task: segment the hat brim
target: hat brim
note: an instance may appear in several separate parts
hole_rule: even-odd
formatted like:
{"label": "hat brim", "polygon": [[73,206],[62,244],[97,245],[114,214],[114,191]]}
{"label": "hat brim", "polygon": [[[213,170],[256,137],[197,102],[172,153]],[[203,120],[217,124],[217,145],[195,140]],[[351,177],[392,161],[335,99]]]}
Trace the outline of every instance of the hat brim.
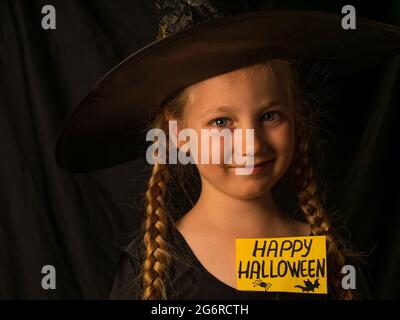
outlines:
{"label": "hat brim", "polygon": [[357,28],[353,30],[344,30],[341,26],[342,15],[313,11],[292,11],[280,10],[246,13],[217,19],[210,22],[198,25],[154,42],[135,52],[119,64],[103,77],[69,116],[60,133],[56,148],[56,160],[59,166],[66,171],[83,173],[108,168],[132,160],[145,153],[146,143],[146,131],[161,103],[171,92],[202,80],[252,64],[266,58],[279,58],[311,60],[328,59],[334,64],[341,65],[345,64],[348,72],[361,66],[380,61],[384,57],[400,54],[400,28],[364,19],[357,18]]}

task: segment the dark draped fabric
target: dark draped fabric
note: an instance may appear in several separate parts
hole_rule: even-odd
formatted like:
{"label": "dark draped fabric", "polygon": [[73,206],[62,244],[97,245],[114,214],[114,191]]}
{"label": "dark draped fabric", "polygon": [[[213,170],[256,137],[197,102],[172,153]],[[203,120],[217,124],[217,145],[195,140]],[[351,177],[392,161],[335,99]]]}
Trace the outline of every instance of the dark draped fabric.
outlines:
{"label": "dark draped fabric", "polygon": [[[153,1],[125,0],[112,1],[108,0],[1,0],[0,5],[0,192],[0,298],[45,299],[89,299],[106,298],[110,289],[122,247],[127,244],[133,232],[138,229],[143,217],[143,194],[150,169],[143,158],[109,169],[88,174],[69,174],[58,168],[54,158],[54,150],[58,133],[67,116],[99,78],[130,53],[154,40],[157,33],[157,19]],[[371,253],[367,259],[371,266],[372,290],[377,298],[400,298],[400,228],[399,179],[400,147],[398,129],[400,96],[399,59],[392,59],[335,84],[337,90],[325,105],[323,112],[324,134],[324,161],[318,173],[325,182],[329,205],[345,223],[358,250]],[[318,7],[313,1],[285,1],[287,8],[317,9],[340,12],[342,5],[354,3],[359,16],[399,25],[399,5],[397,0],[369,5],[364,1],[319,1]],[[42,30],[42,7],[48,4],[56,6],[56,30]],[[56,290],[44,290],[41,285],[43,265],[53,265],[56,269]],[[280,1],[248,1],[247,7],[275,8]],[[240,8],[242,1],[231,1],[232,5]]]}

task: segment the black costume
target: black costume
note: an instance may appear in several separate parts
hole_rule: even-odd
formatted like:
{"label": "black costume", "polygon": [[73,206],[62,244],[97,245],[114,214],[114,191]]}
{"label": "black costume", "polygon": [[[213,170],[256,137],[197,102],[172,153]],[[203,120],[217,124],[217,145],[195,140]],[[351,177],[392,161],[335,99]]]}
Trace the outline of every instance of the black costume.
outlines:
{"label": "black costume", "polygon": [[[175,259],[171,264],[170,275],[170,279],[167,284],[167,295],[168,299],[190,300],[203,299],[230,299],[234,300],[255,299],[259,300],[294,299],[331,299],[328,288],[328,295],[323,294],[270,292],[260,291],[241,291],[230,286],[221,281],[214,276],[201,264],[180,232],[173,226],[168,233],[171,247]],[[124,251],[120,259],[119,268],[112,287],[109,298],[112,299],[141,299],[140,294],[140,279],[136,278],[142,265],[144,245],[141,233],[137,231],[134,235],[134,238]]]}

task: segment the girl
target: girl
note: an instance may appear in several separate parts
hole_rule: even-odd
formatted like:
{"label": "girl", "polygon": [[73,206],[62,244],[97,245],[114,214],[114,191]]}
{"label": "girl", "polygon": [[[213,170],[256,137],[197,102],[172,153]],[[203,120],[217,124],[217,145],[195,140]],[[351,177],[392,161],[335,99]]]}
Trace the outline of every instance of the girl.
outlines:
{"label": "girl", "polygon": [[[236,175],[234,169],[239,166],[220,164],[195,164],[201,180],[201,192],[198,200],[191,210],[174,223],[168,215],[164,199],[168,184],[169,165],[155,163],[146,193],[147,207],[143,229],[144,235],[139,233],[127,249],[128,255],[123,259],[110,296],[116,298],[138,297],[143,299],[254,298],[316,298],[315,295],[244,292],[236,290],[235,265],[235,238],[258,238],[321,235],[327,235],[327,255],[329,263],[329,281],[332,297],[351,299],[353,295],[352,291],[340,289],[340,269],[345,263],[344,247],[333,230],[325,210],[322,206],[309,157],[313,126],[308,118],[310,113],[302,99],[291,64],[282,60],[271,60],[211,78],[192,85],[182,90],[164,104],[163,110],[155,120],[154,126],[168,132],[168,120],[177,120],[179,128],[193,128],[200,135],[200,130],[206,128],[229,128],[254,129],[254,162],[263,164],[254,168],[252,175]],[[281,210],[272,196],[271,189],[280,180],[289,169],[297,188],[298,206],[303,216],[302,222]],[[172,275],[169,281],[173,284],[168,291],[165,278]],[[184,246],[190,254],[180,251]],[[140,250],[142,240],[146,249]],[[219,152],[224,155],[223,143]],[[186,170],[184,164],[180,170]],[[172,229],[172,235],[167,232]]]}
{"label": "girl", "polygon": [[[307,299],[323,298],[354,299],[358,293],[341,287],[341,267],[346,264],[354,264],[351,252],[335,231],[322,203],[310,157],[317,148],[311,110],[304,101],[295,60],[287,57],[321,54],[340,57],[357,52],[367,57],[377,57],[377,48],[383,52],[392,52],[397,46],[400,32],[393,27],[358,21],[359,42],[354,40],[354,33],[339,33],[340,21],[337,16],[310,12],[273,12],[239,15],[185,31],[187,21],[198,19],[204,14],[204,21],[217,17],[217,11],[205,1],[188,1],[194,13],[189,17],[186,6],[181,15],[174,14],[168,6],[182,1],[156,1],[159,7],[163,2],[166,15],[161,15],[158,41],[137,52],[123,62],[100,81],[68,120],[57,145],[57,161],[62,168],[75,172],[85,172],[111,166],[134,158],[144,143],[143,131],[158,127],[168,134],[168,121],[177,120],[179,130],[190,127],[200,136],[201,129],[254,129],[254,169],[250,175],[235,175],[238,163],[226,164],[173,165],[157,163],[153,166],[146,193],[146,213],[142,229],[136,232],[123,254],[110,294],[111,299]],[[327,240],[328,282],[328,295],[239,291],[235,283],[235,238],[308,236],[325,235]],[[174,222],[165,197],[176,195],[171,183],[177,180],[185,187],[199,183],[200,193],[196,202],[181,218]],[[282,208],[275,199],[272,191],[279,181],[288,176],[296,189],[298,217]],[[152,123],[142,131],[142,125],[151,114]],[[218,151],[222,156],[226,151],[222,145]],[[244,147],[239,151],[245,156],[248,150]],[[200,142],[198,154],[200,159],[202,147]],[[260,51],[265,59],[260,61]]]}

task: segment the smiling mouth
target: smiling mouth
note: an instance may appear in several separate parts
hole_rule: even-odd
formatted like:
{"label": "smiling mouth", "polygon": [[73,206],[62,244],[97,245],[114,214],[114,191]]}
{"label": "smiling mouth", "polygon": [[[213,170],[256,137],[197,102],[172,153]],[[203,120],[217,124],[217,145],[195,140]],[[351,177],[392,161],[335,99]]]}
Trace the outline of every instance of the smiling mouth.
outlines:
{"label": "smiling mouth", "polygon": [[[258,168],[262,168],[267,167],[265,166],[271,163],[276,159],[274,158],[266,161],[261,161],[256,163],[252,166],[254,169]],[[232,166],[229,168],[244,168],[242,169],[247,168],[252,168],[249,166]]]}

